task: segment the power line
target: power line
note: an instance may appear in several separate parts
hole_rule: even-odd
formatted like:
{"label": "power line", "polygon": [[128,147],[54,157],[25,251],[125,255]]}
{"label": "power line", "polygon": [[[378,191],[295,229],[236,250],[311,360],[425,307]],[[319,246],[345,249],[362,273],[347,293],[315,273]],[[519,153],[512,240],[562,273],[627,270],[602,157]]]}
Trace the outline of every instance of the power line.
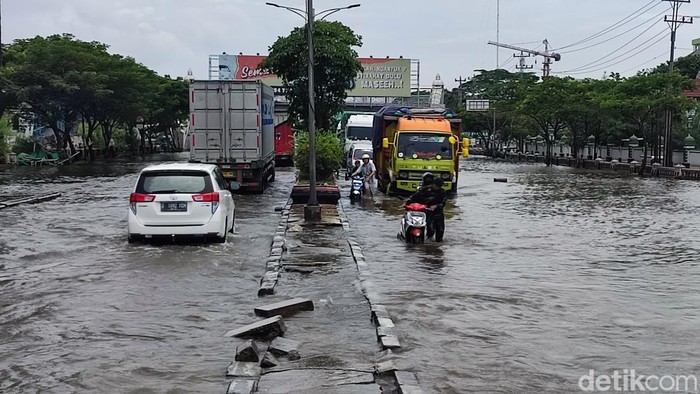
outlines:
{"label": "power line", "polygon": [[651,0],[650,2],[640,8],[616,23],[601,31],[588,37],[568,45],[561,47],[557,49],[558,51],[588,42],[622,26],[630,22],[641,15],[637,15],[657,7],[660,4],[658,3],[650,8],[648,7],[659,0]]}
{"label": "power line", "polygon": [[664,56],[670,52],[670,50],[666,50],[666,51],[636,66],[630,68],[620,72],[618,73],[623,74],[633,70],[637,70],[641,67],[653,61],[662,56]]}
{"label": "power line", "polygon": [[[565,73],[583,70],[584,69],[593,67],[597,67],[599,62],[606,59],[632,43],[656,25],[651,25],[646,29],[626,43],[604,56],[594,61],[584,65],[568,70],[564,71]],[[663,31],[658,33],[649,40],[656,38],[660,34],[664,33]],[[641,44],[644,45],[646,42]]]}
{"label": "power line", "polygon": [[653,17],[647,20],[642,23],[637,25],[632,28],[627,30],[624,32],[603,41],[580,48],[567,51],[559,52],[562,54],[571,53],[581,51],[587,49],[603,44],[620,37],[650,22],[650,21],[654,21],[654,25],[659,22],[657,18],[666,12],[671,8],[667,8]]}
{"label": "power line", "polygon": [[[599,68],[593,69],[588,69],[583,71],[571,72],[563,72],[563,73],[571,75],[585,74],[604,70],[610,67],[617,65],[626,61],[633,57],[638,55],[643,52],[647,50],[667,37],[670,33],[666,33],[657,40],[630,56],[624,56],[638,48],[635,48],[622,54],[613,59],[612,59],[607,62],[624,57],[623,59],[617,62],[603,66]],[[651,41],[654,37],[642,44],[643,45]]]}

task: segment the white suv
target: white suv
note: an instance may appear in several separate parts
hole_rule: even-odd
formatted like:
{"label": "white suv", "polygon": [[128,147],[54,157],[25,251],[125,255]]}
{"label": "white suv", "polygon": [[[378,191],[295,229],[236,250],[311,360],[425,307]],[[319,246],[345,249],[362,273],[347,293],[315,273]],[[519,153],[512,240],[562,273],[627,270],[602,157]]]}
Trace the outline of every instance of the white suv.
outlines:
{"label": "white suv", "polygon": [[218,242],[225,242],[228,232],[233,232],[235,217],[235,206],[231,190],[237,190],[239,186],[236,182],[227,183],[218,167],[214,165],[186,163],[152,165],[142,170],[133,192],[130,196],[130,205],[128,215],[128,239],[130,243],[139,240],[158,238],[172,238],[178,236],[192,236],[210,238]]}

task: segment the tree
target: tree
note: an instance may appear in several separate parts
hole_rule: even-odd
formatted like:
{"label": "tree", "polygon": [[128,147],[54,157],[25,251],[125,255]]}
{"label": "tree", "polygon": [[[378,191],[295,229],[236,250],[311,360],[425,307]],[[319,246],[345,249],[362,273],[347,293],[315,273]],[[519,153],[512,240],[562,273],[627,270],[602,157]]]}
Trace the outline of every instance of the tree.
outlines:
{"label": "tree", "polygon": [[619,113],[622,119],[629,125],[629,129],[644,138],[644,151],[641,174],[643,174],[646,163],[649,145],[654,143],[653,137],[657,137],[660,130],[659,119],[663,119],[665,111],[669,109],[678,115],[692,108],[692,103],[688,98],[681,96],[680,92],[685,89],[691,89],[694,85],[693,81],[688,78],[677,73],[670,74],[666,73],[641,73],[637,75],[623,80],[615,86],[614,97],[609,104],[612,109]]}
{"label": "tree", "polygon": [[570,95],[568,89],[571,82],[571,78],[560,78],[551,76],[543,78],[542,83],[532,84],[525,88],[525,97],[518,103],[517,108],[532,121],[537,131],[543,138],[547,147],[547,165],[551,165],[551,154],[553,142],[561,138],[561,134],[566,125],[565,119],[566,111],[562,104],[566,102]]}
{"label": "tree", "polygon": [[[684,57],[681,57],[674,61],[674,71],[678,72],[682,75],[691,79],[696,79],[696,78],[700,72],[700,54],[694,53]],[[660,65],[655,68],[651,73],[668,73],[669,69],[669,63],[667,62]]]}
{"label": "tree", "polygon": [[[525,87],[535,83],[539,78],[531,74],[517,74],[501,69],[496,70],[479,70],[479,74],[475,76],[455,90],[461,89],[465,99],[480,99],[489,100],[491,105],[491,111],[477,112],[462,111],[463,125],[464,130],[474,130],[485,147],[492,139],[499,139],[506,144],[513,139],[520,139],[524,130],[522,118],[516,110],[516,105]],[[458,91],[453,92],[452,96],[458,95]],[[494,109],[496,112],[494,125]]]}
{"label": "tree", "polygon": [[[354,48],[362,45],[361,36],[355,34],[352,30],[341,23],[318,20],[313,23],[315,112],[316,124],[319,129],[330,129],[333,116],[343,108],[347,96],[346,91],[350,82],[363,70]],[[290,117],[296,119],[308,119],[308,51],[306,26],[296,28],[286,37],[280,37],[269,49],[269,56],[260,64],[260,68],[267,69],[279,76],[282,80],[288,96]]]}
{"label": "tree", "polygon": [[42,123],[53,130],[56,137],[56,149],[65,149],[67,145],[71,145],[70,132],[80,117],[81,108],[80,85],[85,85],[84,74],[99,71],[92,69],[94,63],[93,59],[101,53],[106,53],[106,45],[96,42],[87,42],[76,40],[69,34],[18,40],[5,51],[6,66],[0,71],[1,89],[15,96],[18,103],[37,116]]}

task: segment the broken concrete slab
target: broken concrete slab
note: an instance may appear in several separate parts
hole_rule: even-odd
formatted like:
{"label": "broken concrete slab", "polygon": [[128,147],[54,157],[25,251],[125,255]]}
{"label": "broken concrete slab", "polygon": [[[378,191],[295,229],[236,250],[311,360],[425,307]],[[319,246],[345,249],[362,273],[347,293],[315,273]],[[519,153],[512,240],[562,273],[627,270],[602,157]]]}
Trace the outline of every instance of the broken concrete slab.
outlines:
{"label": "broken concrete slab", "polygon": [[400,389],[402,393],[423,394],[419,384],[416,376],[413,372],[407,371],[395,371],[394,373],[398,384]]}
{"label": "broken concrete slab", "polygon": [[290,360],[296,360],[300,358],[299,351],[299,342],[284,338],[278,337],[271,342],[267,351],[276,356],[282,356],[286,357]]}
{"label": "broken concrete slab", "polygon": [[272,353],[268,352],[266,352],[260,364],[262,368],[271,368],[277,366],[279,363],[277,359]]}
{"label": "broken concrete slab", "polygon": [[398,337],[397,337],[393,335],[388,335],[380,337],[380,341],[384,349],[394,349],[401,348],[400,341],[399,343]]}
{"label": "broken concrete slab", "polygon": [[270,256],[281,256],[283,252],[282,248],[278,248],[280,247],[276,248],[272,248],[270,252]]}
{"label": "broken concrete slab", "polygon": [[258,296],[260,297],[266,295],[270,295],[274,294],[274,288],[277,282],[278,281],[269,281],[267,282],[263,282],[260,286],[259,290],[258,291]]}
{"label": "broken concrete slab", "polygon": [[262,374],[262,370],[259,364],[255,362],[240,362],[236,361],[231,363],[228,367],[226,375],[228,377],[248,377],[253,378],[258,377]]}
{"label": "broken concrete slab", "polygon": [[276,282],[279,278],[279,273],[275,271],[266,271],[262,278],[261,279],[260,283],[267,282]]}
{"label": "broken concrete slab", "polygon": [[258,379],[234,379],[229,385],[227,389],[226,394],[251,394],[257,392],[258,383]]}
{"label": "broken concrete slab", "polygon": [[270,393],[321,394],[331,393],[338,394],[381,394],[381,387],[375,383],[372,372],[362,372],[331,369],[303,369],[301,370],[291,370],[269,373],[262,376],[258,387],[259,392]]}
{"label": "broken concrete slab", "polygon": [[[378,324],[378,325],[388,327],[395,327],[395,325],[391,319],[390,318],[386,318],[378,317],[376,320]],[[376,310],[375,313],[377,312]]]}
{"label": "broken concrete slab", "polygon": [[266,352],[253,340],[249,339],[242,343],[237,346],[236,350],[235,361],[248,362],[260,362],[262,355]]}
{"label": "broken concrete slab", "polygon": [[255,314],[259,316],[268,317],[276,315],[280,315],[284,317],[290,316],[300,311],[314,311],[314,306],[313,301],[307,298],[295,298],[254,308]]}
{"label": "broken concrete slab", "polygon": [[381,325],[376,327],[376,332],[378,337],[389,336],[389,335],[396,336],[394,327],[390,327],[382,326]]}
{"label": "broken concrete slab", "polygon": [[271,339],[285,333],[286,329],[282,317],[278,315],[273,317],[256,322],[236,329],[230,330],[224,334],[228,337],[254,338]]}
{"label": "broken concrete slab", "polygon": [[380,374],[385,372],[398,370],[392,360],[386,360],[388,361],[377,362],[375,365],[375,372]]}

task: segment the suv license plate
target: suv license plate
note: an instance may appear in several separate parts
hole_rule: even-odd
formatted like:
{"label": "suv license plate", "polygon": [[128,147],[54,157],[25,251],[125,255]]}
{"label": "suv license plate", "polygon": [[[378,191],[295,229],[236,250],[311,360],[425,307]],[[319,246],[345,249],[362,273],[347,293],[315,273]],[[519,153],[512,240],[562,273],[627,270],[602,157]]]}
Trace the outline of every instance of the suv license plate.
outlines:
{"label": "suv license plate", "polygon": [[186,212],[187,210],[187,202],[162,202],[161,205],[161,211],[164,212]]}

